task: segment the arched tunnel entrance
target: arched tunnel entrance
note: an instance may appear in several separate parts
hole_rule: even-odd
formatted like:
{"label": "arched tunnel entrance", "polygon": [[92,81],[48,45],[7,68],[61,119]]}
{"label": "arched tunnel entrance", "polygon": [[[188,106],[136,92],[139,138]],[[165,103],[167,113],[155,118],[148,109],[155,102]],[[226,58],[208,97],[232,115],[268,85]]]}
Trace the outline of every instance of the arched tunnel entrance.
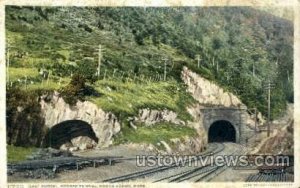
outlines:
{"label": "arched tunnel entrance", "polygon": [[209,128],[208,135],[208,141],[209,143],[214,142],[236,142],[236,131],[234,127],[229,121],[222,120],[214,122]]}
{"label": "arched tunnel entrance", "polygon": [[72,139],[81,136],[89,137],[97,143],[98,143],[98,139],[95,134],[95,133],[92,128],[91,125],[84,121],[78,120],[68,120],[55,125],[49,131],[46,135],[45,137],[44,144],[42,144],[46,147],[60,148],[60,146],[68,142],[71,142]]}

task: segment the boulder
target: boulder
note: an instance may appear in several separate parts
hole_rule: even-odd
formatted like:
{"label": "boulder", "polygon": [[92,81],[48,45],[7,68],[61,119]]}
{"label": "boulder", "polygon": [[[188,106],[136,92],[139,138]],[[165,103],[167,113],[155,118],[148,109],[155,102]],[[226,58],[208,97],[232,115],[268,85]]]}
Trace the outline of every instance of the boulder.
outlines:
{"label": "boulder", "polygon": [[71,141],[72,145],[79,148],[79,150],[82,150],[91,149],[97,146],[97,143],[92,139],[86,136],[78,136],[80,137],[73,138]]}
{"label": "boulder", "polygon": [[69,148],[73,147],[72,143],[70,142],[68,142],[66,143],[62,145],[61,145],[59,149],[64,151],[68,151],[69,149]]}

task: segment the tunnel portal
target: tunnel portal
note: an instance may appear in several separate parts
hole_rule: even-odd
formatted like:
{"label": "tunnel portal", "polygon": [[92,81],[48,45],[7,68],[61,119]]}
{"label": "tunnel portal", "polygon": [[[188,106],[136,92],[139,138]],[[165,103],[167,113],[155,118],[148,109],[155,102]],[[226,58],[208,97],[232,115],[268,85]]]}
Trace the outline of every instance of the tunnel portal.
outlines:
{"label": "tunnel portal", "polygon": [[44,141],[44,146],[47,147],[59,148],[62,145],[66,143],[71,141],[71,139],[81,136],[86,136],[98,143],[98,139],[95,134],[95,133],[92,128],[91,125],[84,121],[78,120],[69,120],[57,124],[52,127],[47,134]]}
{"label": "tunnel portal", "polygon": [[234,127],[229,121],[221,120],[213,123],[210,127],[208,133],[208,141],[209,143],[214,142],[236,142],[236,132]]}

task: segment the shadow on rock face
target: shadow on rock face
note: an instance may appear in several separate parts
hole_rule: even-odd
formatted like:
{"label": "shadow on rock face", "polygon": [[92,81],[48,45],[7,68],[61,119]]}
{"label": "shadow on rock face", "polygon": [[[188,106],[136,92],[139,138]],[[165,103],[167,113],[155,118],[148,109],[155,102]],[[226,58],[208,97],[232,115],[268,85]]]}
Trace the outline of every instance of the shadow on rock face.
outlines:
{"label": "shadow on rock face", "polygon": [[63,145],[66,146],[71,143],[73,146],[77,146],[80,147],[80,143],[85,144],[90,144],[94,146],[98,143],[98,139],[95,134],[95,133],[90,125],[86,122],[79,120],[69,120],[60,123],[52,127],[49,131],[45,137],[45,139],[43,145],[45,147],[50,147],[58,149]]}

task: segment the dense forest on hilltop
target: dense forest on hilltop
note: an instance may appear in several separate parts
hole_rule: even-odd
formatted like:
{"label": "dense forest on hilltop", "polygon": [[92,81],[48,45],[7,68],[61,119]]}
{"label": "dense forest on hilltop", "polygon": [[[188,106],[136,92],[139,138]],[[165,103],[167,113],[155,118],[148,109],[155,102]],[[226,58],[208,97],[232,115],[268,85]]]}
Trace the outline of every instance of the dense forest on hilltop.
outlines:
{"label": "dense forest on hilltop", "polygon": [[[286,102],[293,102],[293,26],[292,22],[249,7],[197,7],[188,7],[134,8],[124,7],[120,8],[98,7],[26,7],[6,6],[6,30],[7,42],[10,53],[10,85],[23,85],[25,77],[22,73],[28,71],[26,78],[26,83],[43,83],[43,78],[36,74],[37,70],[45,69],[51,72],[53,83],[69,78],[76,72],[82,73],[92,84],[99,79],[104,79],[113,75],[123,80],[133,75],[144,78],[160,79],[164,72],[164,59],[167,58],[167,80],[181,85],[180,72],[183,66],[188,67],[202,76],[220,85],[229,91],[238,95],[249,108],[256,107],[265,115],[267,111],[266,91],[264,86],[269,79],[274,85],[272,92],[272,117],[274,118],[282,113],[286,106]],[[103,59],[101,67],[100,78],[95,78],[94,73],[97,68],[99,44],[103,47]],[[200,68],[197,67],[197,57],[200,57]],[[179,98],[184,98],[181,94],[177,94]],[[168,92],[170,88],[164,85]],[[176,109],[183,106],[179,105]]]}

